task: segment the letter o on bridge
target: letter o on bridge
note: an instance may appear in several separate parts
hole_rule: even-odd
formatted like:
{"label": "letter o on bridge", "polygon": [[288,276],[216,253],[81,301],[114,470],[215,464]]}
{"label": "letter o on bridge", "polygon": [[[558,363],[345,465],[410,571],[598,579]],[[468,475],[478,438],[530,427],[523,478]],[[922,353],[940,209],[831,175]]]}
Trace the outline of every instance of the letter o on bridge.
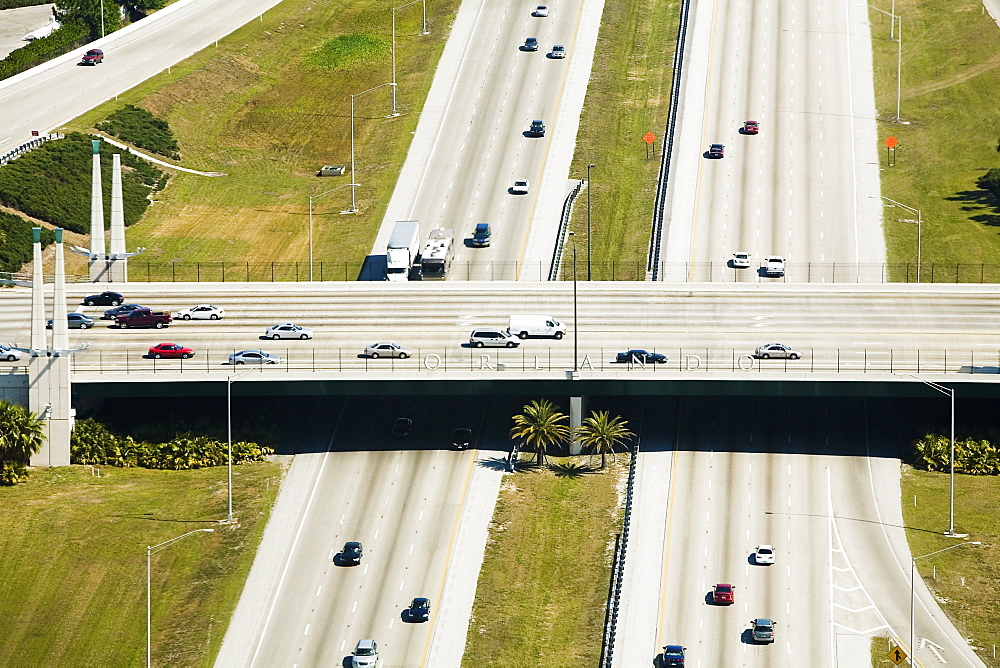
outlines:
{"label": "letter o on bridge", "polygon": [[[755,359],[752,355],[744,354],[738,359],[737,363],[741,369],[745,371],[753,369],[755,364]],[[746,366],[744,365],[744,360],[748,361],[750,365]]]}
{"label": "letter o on bridge", "polygon": [[426,370],[435,370],[441,367],[441,357],[437,354],[429,354],[424,357],[423,364]]}

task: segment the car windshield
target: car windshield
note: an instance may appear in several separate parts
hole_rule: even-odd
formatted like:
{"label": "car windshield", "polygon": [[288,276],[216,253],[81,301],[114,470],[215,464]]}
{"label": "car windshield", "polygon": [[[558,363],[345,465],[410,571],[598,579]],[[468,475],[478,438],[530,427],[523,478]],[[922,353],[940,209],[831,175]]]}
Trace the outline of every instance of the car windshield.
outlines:
{"label": "car windshield", "polygon": [[758,624],[756,629],[760,632],[770,632],[772,629],[771,625],[767,624]]}
{"label": "car windshield", "polygon": [[355,653],[358,656],[374,656],[374,650],[370,648],[361,648],[359,647]]}
{"label": "car windshield", "polygon": [[733,590],[730,586],[726,585],[722,586],[717,586],[717,591],[721,593],[729,593]]}
{"label": "car windshield", "polygon": [[762,555],[769,555],[773,553],[772,549],[768,548],[758,548],[758,553]]}

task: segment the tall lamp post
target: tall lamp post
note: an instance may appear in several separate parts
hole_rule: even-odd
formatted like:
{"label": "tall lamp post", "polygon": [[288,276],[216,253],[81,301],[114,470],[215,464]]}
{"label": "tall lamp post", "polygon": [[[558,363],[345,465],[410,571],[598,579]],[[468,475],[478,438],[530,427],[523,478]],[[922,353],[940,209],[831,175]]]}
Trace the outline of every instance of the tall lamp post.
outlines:
{"label": "tall lamp post", "polygon": [[955,509],[954,494],[954,487],[955,479],[954,475],[955,457],[955,392],[954,388],[949,388],[934,382],[923,379],[913,374],[907,374],[942,394],[949,396],[950,400],[951,415],[950,426],[950,498],[949,529],[943,534],[952,537],[964,537],[968,534],[956,534],[954,530],[954,513]]}
{"label": "tall lamp post", "polygon": [[577,273],[577,249],[573,231],[569,231],[569,238],[572,243],[573,255],[573,328],[574,342],[573,369],[574,377],[578,370],[578,332],[579,328],[578,324]]}
{"label": "tall lamp post", "polygon": [[397,108],[396,93],[397,89],[396,74],[395,35],[395,14],[397,10],[403,9],[419,2],[423,4],[423,18],[422,35],[428,34],[426,27],[426,0],[413,0],[400,6],[391,8],[392,18],[391,47],[392,78],[391,83],[393,87],[393,102],[392,111],[389,117],[394,117],[399,115]]}
{"label": "tall lamp post", "polygon": [[910,655],[909,662],[910,666],[915,666],[915,652],[914,635],[914,631],[915,623],[914,619],[915,599],[915,565],[918,560],[933,556],[949,550],[965,546],[978,546],[982,543],[976,540],[972,542],[962,542],[934,552],[917,557],[911,557],[911,589],[910,612],[910,636],[909,649]]}
{"label": "tall lamp post", "polygon": [[308,233],[309,255],[309,280],[313,282],[313,201],[325,195],[345,187],[351,186],[352,187],[360,185],[355,183],[343,184],[319,194],[309,196],[308,218],[309,222]]}
{"label": "tall lamp post", "polygon": [[884,200],[909,211],[917,215],[917,267],[916,282],[920,284],[921,276],[921,237],[922,215],[920,210],[906,205],[891,199],[884,196],[879,196]]}
{"label": "tall lamp post", "polygon": [[[355,94],[350,94],[351,104],[351,177],[352,181],[356,181],[355,160],[355,98],[383,87],[386,86],[391,86],[395,89],[395,82],[387,82]],[[341,212],[345,214],[356,213],[360,210],[356,207],[355,188],[358,184],[353,183],[346,185],[351,185],[351,205],[349,209]]]}
{"label": "tall lamp post", "polygon": [[147,668],[151,668],[151,558],[152,554],[169,545],[197,533],[207,533],[214,532],[213,528],[195,530],[161,543],[153,546],[147,546],[147,629]]}
{"label": "tall lamp post", "polygon": [[591,231],[591,179],[591,171],[595,164],[589,164],[587,170],[587,271],[588,269],[587,278],[588,282],[592,280],[591,243],[592,236]]}

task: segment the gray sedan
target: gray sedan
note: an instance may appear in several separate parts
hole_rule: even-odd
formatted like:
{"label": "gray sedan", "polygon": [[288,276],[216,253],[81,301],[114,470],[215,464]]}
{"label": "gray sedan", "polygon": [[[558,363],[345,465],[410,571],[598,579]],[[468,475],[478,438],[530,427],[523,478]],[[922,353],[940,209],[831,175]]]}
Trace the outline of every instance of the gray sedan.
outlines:
{"label": "gray sedan", "polygon": [[230,364],[240,365],[247,364],[276,364],[282,362],[279,356],[270,354],[260,350],[244,350],[230,355],[229,360]]}
{"label": "gray sedan", "polygon": [[795,360],[801,358],[801,353],[787,345],[776,343],[770,343],[761,346],[756,349],[754,356],[761,359],[778,358],[783,358]]}
{"label": "gray sedan", "polygon": [[405,347],[393,342],[376,342],[366,347],[364,353],[368,357],[372,359],[377,359],[380,357],[397,357],[401,359],[405,359],[411,356],[413,352],[412,349]]}
{"label": "gray sedan", "polygon": [[303,327],[290,323],[283,323],[271,327],[266,330],[264,337],[272,340],[283,339],[309,339],[313,338],[313,330],[309,328]]}

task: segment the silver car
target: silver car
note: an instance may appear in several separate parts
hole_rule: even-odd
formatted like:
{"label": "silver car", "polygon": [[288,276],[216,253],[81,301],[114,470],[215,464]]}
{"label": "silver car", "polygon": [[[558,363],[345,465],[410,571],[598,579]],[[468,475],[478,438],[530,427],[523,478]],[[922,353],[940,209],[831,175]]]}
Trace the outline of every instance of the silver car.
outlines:
{"label": "silver car", "polygon": [[564,45],[554,45],[549,55],[550,58],[555,59],[564,59],[566,56],[566,50]]}
{"label": "silver car", "polygon": [[255,364],[276,364],[282,361],[279,356],[270,354],[260,350],[244,350],[229,355],[229,363],[234,365]]}
{"label": "silver car", "polygon": [[750,253],[741,251],[733,254],[731,262],[734,268],[750,268]]}
{"label": "silver car", "polygon": [[267,329],[264,336],[272,340],[283,339],[309,339],[313,338],[313,330],[305,327],[301,327],[291,323],[283,323],[271,327]]}
{"label": "silver car", "polygon": [[217,320],[224,317],[225,313],[224,309],[212,305],[204,304],[200,304],[190,308],[179,310],[175,317],[183,320],[200,319],[204,319]]}
{"label": "silver car", "polygon": [[7,345],[0,344],[0,360],[2,360],[10,362],[20,360],[23,355],[21,351],[15,349]]}
{"label": "silver car", "polygon": [[405,347],[393,342],[377,342],[370,345],[365,348],[364,355],[372,359],[377,359],[380,357],[397,357],[401,359],[405,359],[411,356],[413,352],[412,349]]}
{"label": "silver car", "polygon": [[760,346],[755,350],[754,357],[761,359],[778,358],[783,358],[795,360],[801,358],[801,353],[787,345],[776,343],[770,343]]}

